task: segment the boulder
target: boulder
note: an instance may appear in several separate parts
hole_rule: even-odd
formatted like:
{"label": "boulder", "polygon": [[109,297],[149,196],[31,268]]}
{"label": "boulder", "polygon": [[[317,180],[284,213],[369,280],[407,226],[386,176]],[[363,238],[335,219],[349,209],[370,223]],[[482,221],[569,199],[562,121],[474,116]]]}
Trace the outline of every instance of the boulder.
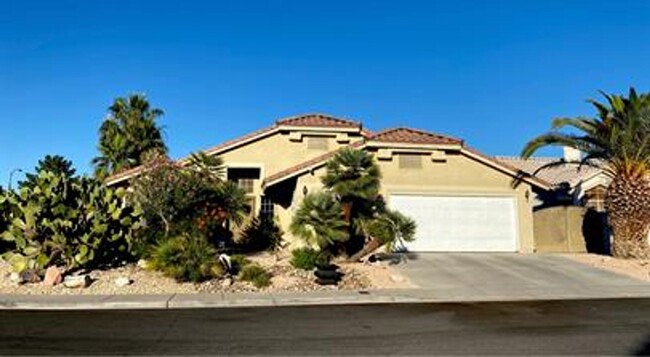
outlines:
{"label": "boulder", "polygon": [[141,259],[137,261],[137,266],[142,269],[146,269],[150,266],[149,265],[148,261],[144,259]]}
{"label": "boulder", "polygon": [[46,269],[44,278],[42,284],[46,286],[54,286],[61,283],[63,281],[63,277],[61,271],[58,267],[54,266],[51,266]]}
{"label": "boulder", "polygon": [[127,286],[133,283],[133,282],[130,278],[126,277],[120,277],[115,280],[115,285],[119,287],[122,287]]}
{"label": "boulder", "polygon": [[63,281],[63,285],[67,288],[85,288],[89,286],[92,282],[92,278],[88,275],[79,275],[77,276],[66,276],[64,280]]}
{"label": "boulder", "polygon": [[19,284],[28,283],[37,283],[41,281],[41,278],[37,271],[33,269],[28,269],[19,273],[19,277],[18,282]]}

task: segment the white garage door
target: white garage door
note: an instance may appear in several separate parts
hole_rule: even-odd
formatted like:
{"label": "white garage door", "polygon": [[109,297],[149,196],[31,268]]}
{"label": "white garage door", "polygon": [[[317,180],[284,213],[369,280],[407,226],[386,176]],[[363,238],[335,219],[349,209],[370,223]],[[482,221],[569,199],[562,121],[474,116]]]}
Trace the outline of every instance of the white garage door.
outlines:
{"label": "white garage door", "polygon": [[455,252],[513,252],[517,250],[517,225],[515,203],[514,197],[482,197],[391,195],[389,205],[414,219],[418,225],[415,242],[407,243],[407,247],[410,251]]}

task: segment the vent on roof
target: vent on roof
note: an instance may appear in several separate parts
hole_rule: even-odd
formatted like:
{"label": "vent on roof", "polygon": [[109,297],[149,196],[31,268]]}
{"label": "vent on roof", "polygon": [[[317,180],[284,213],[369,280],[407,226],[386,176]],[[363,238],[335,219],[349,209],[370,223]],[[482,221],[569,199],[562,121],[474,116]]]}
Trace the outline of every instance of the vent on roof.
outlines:
{"label": "vent on roof", "polygon": [[309,150],[328,150],[329,148],[328,141],[326,137],[308,137],[307,140],[307,146]]}
{"label": "vent on roof", "polygon": [[422,155],[412,154],[400,154],[398,155],[399,159],[399,168],[402,169],[421,169],[422,167]]}

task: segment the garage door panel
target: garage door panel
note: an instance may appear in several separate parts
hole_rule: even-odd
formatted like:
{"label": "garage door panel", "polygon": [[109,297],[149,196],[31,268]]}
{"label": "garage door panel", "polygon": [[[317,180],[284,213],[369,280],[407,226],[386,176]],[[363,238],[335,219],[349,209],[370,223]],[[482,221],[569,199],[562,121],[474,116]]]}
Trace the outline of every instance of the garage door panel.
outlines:
{"label": "garage door panel", "polygon": [[440,196],[390,195],[390,206],[413,218],[418,225],[415,242],[408,243],[407,247],[413,251],[498,251],[511,252],[517,250],[517,234],[516,207],[514,197],[486,197]]}

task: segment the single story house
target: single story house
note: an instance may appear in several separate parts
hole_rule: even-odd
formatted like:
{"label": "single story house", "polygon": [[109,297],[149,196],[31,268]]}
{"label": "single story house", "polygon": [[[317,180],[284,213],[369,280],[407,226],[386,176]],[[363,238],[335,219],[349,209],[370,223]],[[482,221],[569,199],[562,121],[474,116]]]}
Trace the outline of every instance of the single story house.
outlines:
{"label": "single story house", "polygon": [[[220,156],[225,162],[228,180],[236,181],[249,193],[255,213],[270,214],[276,216],[288,242],[295,242],[288,229],[294,213],[307,193],[323,189],[320,179],[325,171],[325,164],[341,148],[350,146],[371,153],[382,170],[381,193],[389,205],[414,219],[418,226],[416,240],[407,246],[410,251],[499,252],[534,252],[533,219],[534,191],[551,189],[551,184],[537,177],[527,176],[515,184],[519,169],[471,148],[462,139],[409,128],[393,128],[374,133],[366,129],[358,122],[322,114],[307,114],[278,120],[270,126],[206,150],[205,154]],[[106,183],[110,185],[123,183],[140,172],[139,167],[111,176]]]}

